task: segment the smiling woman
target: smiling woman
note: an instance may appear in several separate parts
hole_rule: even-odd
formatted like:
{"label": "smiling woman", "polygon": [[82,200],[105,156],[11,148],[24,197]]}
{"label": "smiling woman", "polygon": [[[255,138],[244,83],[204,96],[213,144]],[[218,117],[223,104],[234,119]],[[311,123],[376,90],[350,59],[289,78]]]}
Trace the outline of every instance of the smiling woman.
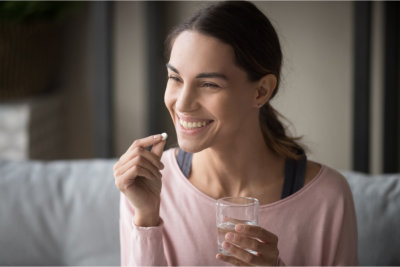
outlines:
{"label": "smiling woman", "polygon": [[[179,147],[163,152],[165,141],[158,135],[136,140],[114,167],[115,182],[121,193],[120,235],[123,265],[217,265],[227,263],[238,265],[357,265],[357,233],[354,206],[350,189],[343,176],[331,168],[308,160],[304,150],[295,138],[289,137],[269,101],[277,94],[280,78],[282,55],[278,37],[269,20],[250,2],[235,1],[214,3],[202,9],[172,31],[167,40],[168,78],[164,99],[177,133]],[[230,196],[252,197],[258,199],[260,204],[258,226],[238,222],[226,235],[221,247],[229,253],[218,253],[217,247],[215,205],[217,199]]]}
{"label": "smiling woman", "polygon": [[[246,135],[243,130],[259,133],[261,131],[252,131],[255,125],[257,128],[256,116],[249,117],[250,113],[257,114],[257,109],[252,100],[254,92],[248,87],[255,87],[254,83],[247,80],[246,73],[235,64],[233,49],[228,45],[212,37],[193,31],[184,31],[175,40],[168,66],[174,66],[172,70],[168,68],[169,78],[165,95],[165,103],[174,122],[177,133],[179,146],[186,152],[199,152],[205,148],[214,145],[225,146],[226,142],[231,142],[226,137],[234,133],[238,135]],[[190,130],[181,127],[180,120],[189,125],[198,122],[208,122],[204,127]],[[253,123],[248,119],[253,117]]]}

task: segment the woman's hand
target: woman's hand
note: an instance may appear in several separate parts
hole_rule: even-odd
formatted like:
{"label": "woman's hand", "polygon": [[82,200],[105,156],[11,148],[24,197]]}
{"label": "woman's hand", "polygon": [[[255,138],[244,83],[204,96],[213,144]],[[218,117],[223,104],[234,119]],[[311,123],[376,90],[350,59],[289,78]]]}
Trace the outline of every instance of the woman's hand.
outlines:
{"label": "woman's hand", "polygon": [[[230,256],[220,253],[216,255],[217,259],[239,266],[259,265],[260,266],[276,266],[278,262],[279,252],[277,247],[278,241],[278,237],[259,226],[255,226],[242,224],[235,225],[235,232],[230,232],[225,235],[225,241],[222,245],[223,249],[228,252]],[[255,251],[255,254],[250,253],[245,249]]]}
{"label": "woman's hand", "polygon": [[[162,139],[162,135],[154,135],[142,139],[136,140],[120,158],[118,162],[114,166],[114,175],[116,187],[123,193],[135,208],[134,223],[138,226],[155,226],[159,224],[159,219],[160,196],[162,183],[160,170],[164,168],[160,160],[166,141]],[[152,145],[151,151],[146,150]]]}

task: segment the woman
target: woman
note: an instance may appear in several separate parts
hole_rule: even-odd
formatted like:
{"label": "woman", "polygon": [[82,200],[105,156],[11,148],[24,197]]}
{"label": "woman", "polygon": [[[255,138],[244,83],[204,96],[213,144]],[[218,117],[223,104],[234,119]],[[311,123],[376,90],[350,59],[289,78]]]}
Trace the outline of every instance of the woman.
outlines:
{"label": "woman", "polygon": [[[351,192],[344,178],[337,172],[328,167],[307,160],[304,150],[294,139],[287,136],[284,128],[270,102],[278,90],[282,57],[279,41],[276,33],[268,19],[250,2],[219,2],[202,9],[172,32],[167,41],[167,52],[169,59],[167,64],[168,80],[165,96],[165,102],[175,126],[180,147],[163,152],[165,142],[160,134],[135,141],[114,167],[116,184],[121,192],[121,215],[120,222],[122,265],[243,265],[357,265],[357,234],[355,213]],[[215,206],[216,199],[228,196],[251,196],[260,200],[259,226],[237,225],[234,231],[226,235],[223,247],[230,255],[221,254],[217,252]],[[257,253],[251,254],[245,249],[251,249]]]}

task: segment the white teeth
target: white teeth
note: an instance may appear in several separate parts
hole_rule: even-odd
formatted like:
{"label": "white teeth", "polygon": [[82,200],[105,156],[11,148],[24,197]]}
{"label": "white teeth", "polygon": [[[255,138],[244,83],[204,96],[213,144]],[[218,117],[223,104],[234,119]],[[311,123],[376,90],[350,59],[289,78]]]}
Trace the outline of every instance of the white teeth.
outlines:
{"label": "white teeth", "polygon": [[200,128],[206,126],[207,124],[207,122],[206,121],[200,122],[188,122],[181,119],[180,118],[180,123],[183,128],[188,129]]}

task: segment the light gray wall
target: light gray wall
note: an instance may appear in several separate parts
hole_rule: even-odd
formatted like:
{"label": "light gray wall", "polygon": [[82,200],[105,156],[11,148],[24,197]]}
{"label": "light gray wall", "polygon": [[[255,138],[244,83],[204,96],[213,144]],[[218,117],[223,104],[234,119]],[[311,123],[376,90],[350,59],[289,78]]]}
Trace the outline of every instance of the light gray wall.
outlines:
{"label": "light gray wall", "polygon": [[[254,2],[269,17],[275,26],[281,39],[284,55],[283,80],[279,93],[272,103],[293,124],[288,128],[296,135],[304,136],[303,142],[310,150],[310,158],[336,168],[343,169],[351,169],[351,128],[352,80],[352,2]],[[143,2],[115,2],[115,59],[114,63],[115,113],[115,133],[116,155],[122,154],[134,139],[142,137],[146,127],[145,87],[144,60],[145,49],[143,28],[140,24],[143,20]],[[205,2],[173,2],[170,7],[168,16],[171,24],[179,23]]]}
{"label": "light gray wall", "polygon": [[282,88],[277,97],[272,103],[292,123],[290,130],[295,135],[304,136],[303,143],[310,149],[310,158],[336,168],[345,169],[351,169],[351,143],[352,72],[352,2],[256,2],[261,10],[270,17],[281,39],[284,56]]}

